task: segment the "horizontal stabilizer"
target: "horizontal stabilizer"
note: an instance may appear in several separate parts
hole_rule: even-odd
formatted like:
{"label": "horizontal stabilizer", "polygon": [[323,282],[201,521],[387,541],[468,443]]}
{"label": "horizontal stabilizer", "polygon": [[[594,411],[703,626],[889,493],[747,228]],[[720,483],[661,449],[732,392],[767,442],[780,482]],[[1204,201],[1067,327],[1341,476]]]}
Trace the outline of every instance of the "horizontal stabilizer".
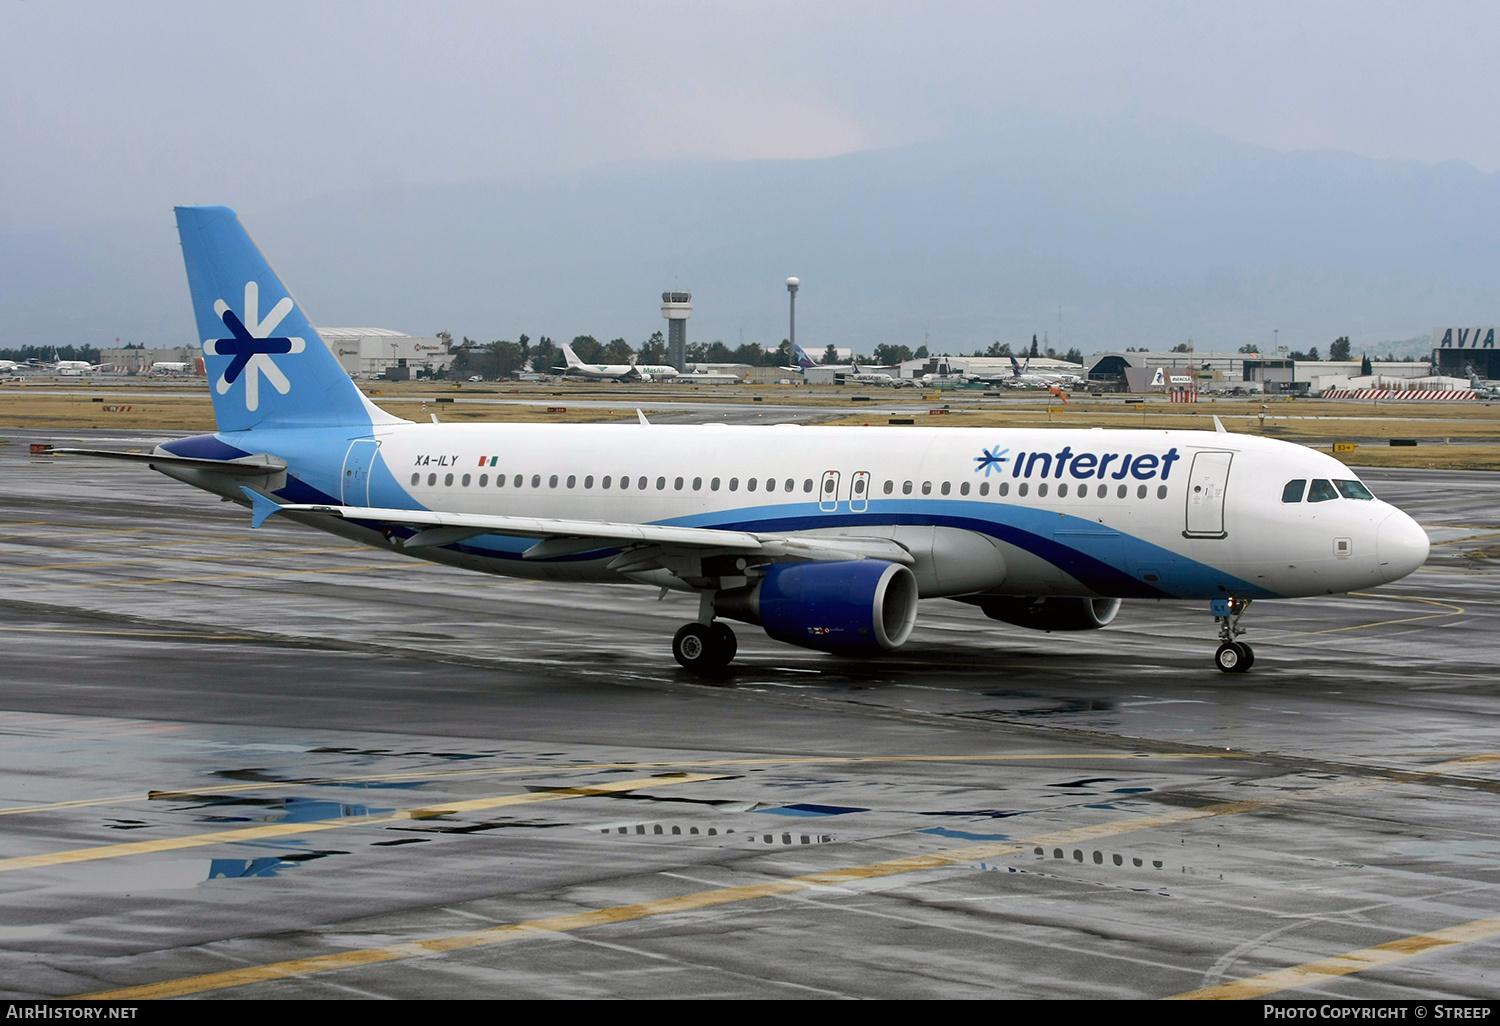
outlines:
{"label": "horizontal stabilizer", "polygon": [[257,454],[231,460],[219,460],[183,457],[159,452],[149,453],[71,448],[51,448],[46,451],[50,455],[82,456],[115,459],[189,469],[193,469],[238,476],[262,476],[287,470],[287,464],[282,460],[267,454]]}

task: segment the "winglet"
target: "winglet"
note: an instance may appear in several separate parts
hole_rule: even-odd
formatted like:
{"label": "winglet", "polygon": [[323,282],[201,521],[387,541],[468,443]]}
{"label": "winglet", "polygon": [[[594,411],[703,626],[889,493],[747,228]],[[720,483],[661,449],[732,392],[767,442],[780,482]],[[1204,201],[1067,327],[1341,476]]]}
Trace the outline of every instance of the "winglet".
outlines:
{"label": "winglet", "polygon": [[1216,433],[1227,433],[1227,431],[1220,419],[1215,415],[1213,417]]}
{"label": "winglet", "polygon": [[267,518],[281,511],[282,506],[272,499],[247,487],[242,486],[241,490],[249,499],[252,505],[252,528],[260,528]]}
{"label": "winglet", "polygon": [[640,408],[637,408],[637,413],[640,425],[649,426],[649,422],[646,416]]}

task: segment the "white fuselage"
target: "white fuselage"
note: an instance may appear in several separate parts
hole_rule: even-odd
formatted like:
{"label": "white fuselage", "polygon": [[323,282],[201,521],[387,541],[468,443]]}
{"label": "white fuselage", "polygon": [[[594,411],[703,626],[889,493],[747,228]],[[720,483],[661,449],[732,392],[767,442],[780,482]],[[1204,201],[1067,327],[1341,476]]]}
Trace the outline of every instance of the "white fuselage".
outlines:
{"label": "white fuselage", "polygon": [[[1306,596],[1369,587],[1407,575],[1427,557],[1427,537],[1409,517],[1379,499],[1284,503],[1283,490],[1290,479],[1354,480],[1356,475],[1330,457],[1298,445],[1246,435],[1183,431],[938,429],[612,425],[397,425],[374,428],[374,441],[352,441],[349,455],[316,474],[298,473],[298,454],[285,452],[295,474],[345,505],[614,522],[894,537],[916,554],[923,597],[969,593],[1197,598]],[[477,543],[420,553],[425,558],[511,575],[541,578],[621,580],[604,557],[548,561],[521,560],[525,540],[501,539],[489,548]],[[388,477],[347,473],[356,448],[374,449]],[[678,587],[667,574],[630,578]]]}

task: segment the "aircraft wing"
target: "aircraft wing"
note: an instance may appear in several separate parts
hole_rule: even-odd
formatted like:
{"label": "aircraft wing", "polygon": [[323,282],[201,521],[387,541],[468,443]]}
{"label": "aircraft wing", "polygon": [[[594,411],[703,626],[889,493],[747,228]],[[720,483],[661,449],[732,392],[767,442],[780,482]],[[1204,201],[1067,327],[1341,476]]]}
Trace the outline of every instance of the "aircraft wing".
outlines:
{"label": "aircraft wing", "polygon": [[[524,517],[310,504],[280,504],[246,487],[254,508],[252,523],[256,526],[277,512],[324,514],[351,520],[418,528],[418,533],[403,543],[403,549],[448,545],[485,534],[541,539],[523,553],[523,558],[534,559],[568,555],[602,548],[653,549],[668,557],[674,552],[728,552],[772,560],[826,561],[875,558],[911,565],[916,561],[905,547],[890,539],[870,537],[763,533],[669,525]],[[651,553],[642,553],[643,560],[630,562],[654,562]]]}

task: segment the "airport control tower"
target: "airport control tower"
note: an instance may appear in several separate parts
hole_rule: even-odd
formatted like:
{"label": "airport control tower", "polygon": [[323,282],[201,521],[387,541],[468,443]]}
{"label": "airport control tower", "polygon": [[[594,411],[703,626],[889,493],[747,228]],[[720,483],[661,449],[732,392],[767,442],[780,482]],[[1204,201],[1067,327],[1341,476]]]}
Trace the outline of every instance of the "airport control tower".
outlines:
{"label": "airport control tower", "polygon": [[686,371],[685,346],[685,333],[686,321],[692,314],[691,292],[663,292],[661,314],[669,321],[668,336],[668,362],[680,372]]}

